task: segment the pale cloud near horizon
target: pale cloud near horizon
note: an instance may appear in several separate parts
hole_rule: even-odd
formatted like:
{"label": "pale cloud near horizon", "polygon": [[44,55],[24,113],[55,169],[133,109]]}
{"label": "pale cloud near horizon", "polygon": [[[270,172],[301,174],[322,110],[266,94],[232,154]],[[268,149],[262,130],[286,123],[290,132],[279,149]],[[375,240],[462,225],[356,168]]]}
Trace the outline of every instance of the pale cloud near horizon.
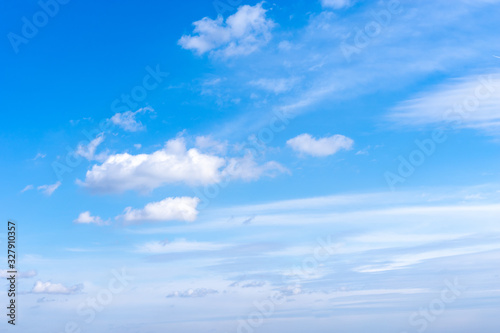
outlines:
{"label": "pale cloud near horizon", "polygon": [[345,136],[341,135],[334,135],[330,137],[321,138],[317,139],[313,138],[310,134],[305,133],[291,139],[287,141],[287,145],[288,145],[294,150],[301,153],[307,154],[312,156],[321,157],[332,155],[336,153],[341,150],[348,150],[352,149],[354,142],[353,140]]}
{"label": "pale cloud near horizon", "polygon": [[216,294],[220,293],[216,290],[212,289],[200,288],[196,288],[198,289],[190,289],[183,291],[176,291],[171,293],[166,296],[168,298],[177,297],[186,298],[203,297],[207,296],[211,294]]}
{"label": "pale cloud near horizon", "polygon": [[[37,273],[35,270],[31,270],[29,271],[22,271],[17,273],[17,278],[29,278],[33,277],[37,275]],[[0,278],[9,278],[11,274],[8,270],[4,270],[0,269]]]}
{"label": "pale cloud near horizon", "polygon": [[30,292],[37,294],[65,294],[65,295],[77,293],[82,289],[82,285],[78,285],[71,287],[67,287],[62,284],[58,283],[47,282],[37,281]]}
{"label": "pale cloud near horizon", "polygon": [[269,41],[271,37],[270,31],[275,23],[270,19],[266,18],[266,11],[262,6],[262,2],[253,6],[245,5],[238,8],[238,12],[228,17],[225,21],[221,15],[216,20],[206,17],[193,23],[195,27],[193,31],[193,35],[183,35],[177,43],[185,49],[191,50],[200,55],[210,52],[214,52],[225,57],[250,54]]}

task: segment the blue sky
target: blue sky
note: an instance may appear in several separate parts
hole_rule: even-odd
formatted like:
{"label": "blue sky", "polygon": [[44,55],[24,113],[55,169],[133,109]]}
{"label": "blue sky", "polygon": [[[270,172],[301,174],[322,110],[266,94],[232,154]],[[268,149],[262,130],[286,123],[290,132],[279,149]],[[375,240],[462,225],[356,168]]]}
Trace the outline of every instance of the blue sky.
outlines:
{"label": "blue sky", "polygon": [[[3,3],[0,95],[3,109],[0,135],[2,220],[13,219],[18,224],[19,316],[16,329],[2,322],[2,331],[40,332],[40,323],[52,332],[305,332],[498,332],[500,235],[499,216],[500,45],[497,0],[422,2],[331,0],[262,2],[237,0],[166,2],[148,1],[94,2],[45,0]],[[6,229],[0,231],[0,246],[6,246]],[[5,282],[0,297],[7,301]]]}

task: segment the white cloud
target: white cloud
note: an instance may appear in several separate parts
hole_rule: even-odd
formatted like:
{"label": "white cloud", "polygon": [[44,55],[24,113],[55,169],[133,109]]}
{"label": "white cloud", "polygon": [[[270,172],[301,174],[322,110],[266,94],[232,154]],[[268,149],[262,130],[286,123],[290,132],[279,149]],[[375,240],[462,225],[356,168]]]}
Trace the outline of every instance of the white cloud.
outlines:
{"label": "white cloud", "polygon": [[106,192],[121,192],[129,190],[135,190],[147,192],[166,184],[183,182],[189,185],[206,185],[220,182],[224,176],[234,179],[254,180],[263,175],[271,175],[276,171],[281,171],[285,169],[275,162],[269,162],[261,166],[254,162],[251,156],[238,159],[234,158],[229,159],[202,153],[196,148],[187,149],[184,138],[177,138],[168,141],[164,148],[150,154],[131,155],[127,153],[112,155],[101,165],[94,165],[86,174],[85,182],[77,181],[77,183],[97,191]]}
{"label": "white cloud", "polygon": [[465,247],[441,249],[427,252],[398,255],[390,258],[385,258],[387,263],[361,266],[354,269],[356,272],[367,273],[380,272],[400,269],[405,268],[408,266],[415,265],[427,260],[434,260],[434,259],[472,254],[486,252],[500,249],[500,245],[495,244],[481,245]]}
{"label": "white cloud", "polygon": [[201,200],[197,198],[185,197],[178,197],[174,198],[167,198],[161,201],[149,203],[142,209],[134,209],[131,207],[127,207],[124,212],[124,214],[116,217],[128,223],[134,223],[146,221],[162,221],[179,220],[189,222],[191,222],[195,220],[198,214],[196,207]]}
{"label": "white cloud", "polygon": [[266,285],[266,282],[262,281],[251,281],[244,283],[244,281],[238,281],[240,282],[235,282],[230,285],[230,287],[237,287],[241,286],[241,288],[258,288],[262,287]]}
{"label": "white cloud", "polygon": [[328,8],[339,9],[348,7],[352,6],[353,2],[352,0],[321,0],[321,3],[324,8]]}
{"label": "white cloud", "polygon": [[332,155],[336,153],[340,150],[348,150],[352,149],[354,141],[351,139],[342,135],[335,135],[328,137],[317,139],[313,138],[311,135],[306,133],[298,136],[287,141],[287,144],[291,147],[296,151],[314,156],[327,156]]}
{"label": "white cloud", "polygon": [[42,191],[45,195],[50,196],[51,196],[56,189],[62,184],[60,183],[62,182],[58,181],[54,184],[50,185],[42,185],[37,187],[37,190]]}
{"label": "white cloud", "polygon": [[248,154],[241,158],[230,158],[227,165],[222,173],[223,177],[231,179],[241,179],[245,181],[249,181],[256,180],[262,177],[262,176],[273,177],[280,173],[285,173],[290,172],[280,164],[274,161],[267,162],[261,166],[256,162],[251,154]]}
{"label": "white cloud", "polygon": [[228,142],[221,142],[214,139],[210,136],[199,136],[194,140],[196,141],[195,145],[200,151],[204,151],[215,154],[224,155],[226,154],[228,146]]}
{"label": "white cloud", "polygon": [[180,239],[172,242],[164,241],[155,241],[144,244],[137,247],[137,252],[142,253],[156,254],[175,253],[191,252],[200,251],[215,251],[223,249],[229,246],[225,244],[219,244],[208,242],[191,242],[184,239]]}
{"label": "white cloud", "polygon": [[[17,274],[17,278],[29,278],[33,277],[37,275],[37,272],[34,270],[29,270],[31,271],[18,272]],[[0,270],[0,278],[7,278],[11,276],[11,274],[7,272],[9,271],[7,270]]]}
{"label": "white cloud", "polygon": [[98,216],[92,216],[90,212],[86,211],[79,214],[78,218],[74,220],[75,223],[82,224],[92,224],[103,225],[108,223],[104,221]]}
{"label": "white cloud", "polygon": [[167,294],[167,298],[178,297],[186,298],[193,297],[204,297],[211,294],[217,294],[218,292],[217,290],[202,288],[198,288],[200,289],[189,289],[185,291],[176,291],[168,295]]}
{"label": "white cloud", "polygon": [[479,129],[496,134],[500,128],[500,74],[491,74],[486,76],[472,76],[464,77],[442,85],[418,97],[406,101],[395,107],[389,116],[392,121],[404,126],[420,126],[442,124],[454,127]]}
{"label": "white cloud", "polygon": [[123,130],[131,132],[135,132],[143,130],[146,128],[141,122],[136,120],[136,115],[148,112],[152,112],[154,111],[151,107],[146,107],[138,110],[134,112],[130,111],[127,111],[123,113],[117,113],[110,118],[110,121],[114,124],[122,128]]}
{"label": "white cloud", "polygon": [[32,160],[42,159],[46,157],[46,154],[38,153],[37,154]]}
{"label": "white cloud", "polygon": [[262,79],[251,81],[250,84],[265,90],[271,91],[277,94],[289,91],[296,84],[297,80],[295,77],[290,79]]}
{"label": "white cloud", "polygon": [[78,285],[71,287],[67,287],[61,284],[59,284],[48,282],[37,281],[33,287],[32,289],[32,293],[39,294],[43,293],[48,294],[72,294],[77,292],[81,290],[82,289],[82,285]]}
{"label": "white cloud", "polygon": [[106,153],[98,154],[100,155],[95,155],[96,150],[99,145],[104,141],[104,133],[101,133],[94,139],[89,143],[87,145],[81,144],[78,145],[75,154],[79,155],[90,161],[95,160],[101,161],[105,159],[107,154]]}
{"label": "white cloud", "polygon": [[253,6],[245,5],[240,7],[236,13],[230,16],[224,21],[223,17],[221,16],[214,20],[207,17],[193,23],[195,27],[193,31],[193,35],[183,35],[178,43],[185,49],[192,50],[201,55],[210,51],[219,53],[225,56],[245,55],[254,52],[261,46],[267,43],[271,37],[270,31],[274,24],[272,20],[266,18],[266,10],[262,8],[262,2]]}
{"label": "white cloud", "polygon": [[186,150],[184,138],[177,138],[167,142],[164,148],[150,154],[131,155],[127,153],[112,155],[101,165],[94,165],[91,170],[87,171],[85,182],[81,184],[94,189],[106,192],[120,192],[133,189],[145,192],[161,186],[167,183],[185,182],[191,185],[217,183],[220,179],[219,169],[225,164],[224,159],[219,157],[200,153],[196,148]]}
{"label": "white cloud", "polygon": [[20,192],[23,193],[26,191],[31,190],[35,187],[34,186],[30,184],[30,185],[25,186]]}

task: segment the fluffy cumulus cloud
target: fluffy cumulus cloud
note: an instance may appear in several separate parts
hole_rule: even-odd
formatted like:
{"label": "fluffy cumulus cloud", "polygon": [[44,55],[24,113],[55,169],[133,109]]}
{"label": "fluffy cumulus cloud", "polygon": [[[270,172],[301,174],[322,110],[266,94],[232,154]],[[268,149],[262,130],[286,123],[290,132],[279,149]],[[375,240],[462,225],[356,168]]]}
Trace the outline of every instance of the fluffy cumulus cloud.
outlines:
{"label": "fluffy cumulus cloud", "polygon": [[317,139],[313,138],[311,135],[306,133],[298,136],[287,141],[287,144],[293,149],[298,152],[310,155],[319,157],[332,155],[336,153],[341,150],[348,150],[352,149],[354,142],[353,140],[345,136],[341,135],[335,135],[328,137]]}
{"label": "fluffy cumulus cloud", "polygon": [[330,8],[337,9],[346,8],[352,6],[353,2],[353,0],[321,0],[321,3],[324,8]]}
{"label": "fluffy cumulus cloud", "polygon": [[112,155],[101,165],[94,165],[86,174],[84,185],[90,188],[106,192],[120,192],[132,189],[142,191],[149,191],[168,183],[184,182],[193,185],[217,183],[220,179],[219,169],[225,164],[224,159],[213,155],[202,154],[195,148],[187,150],[184,139],[180,138],[168,141],[164,148],[150,154],[144,154],[132,155],[127,153]]}
{"label": "fluffy cumulus cloud", "polygon": [[62,182],[58,181],[56,183],[49,185],[42,185],[37,187],[37,189],[47,196],[51,196],[56,189],[62,184],[60,183]]}
{"label": "fluffy cumulus cloud", "polygon": [[117,113],[113,115],[110,119],[111,122],[126,131],[131,132],[135,132],[143,130],[146,128],[140,121],[136,120],[136,116],[139,114],[143,114],[147,112],[154,112],[153,108],[147,107],[138,110],[134,112],[132,111],[128,111],[121,113]]}
{"label": "fluffy cumulus cloud", "polygon": [[73,294],[78,292],[82,290],[82,285],[78,285],[70,287],[67,287],[61,284],[56,283],[48,282],[37,281],[33,287],[31,292],[37,294]]}
{"label": "fluffy cumulus cloud", "polygon": [[155,222],[177,220],[191,222],[195,220],[198,214],[196,207],[201,200],[197,198],[185,197],[178,197],[174,198],[167,198],[161,201],[149,203],[142,209],[134,209],[131,207],[127,207],[122,215],[121,215],[116,218],[122,220],[126,223],[130,224],[148,221]]}
{"label": "fluffy cumulus cloud", "polygon": [[129,190],[135,190],[143,192],[147,192],[170,183],[184,183],[192,186],[214,184],[220,182],[223,178],[253,180],[264,175],[272,175],[285,169],[276,162],[269,162],[263,165],[258,165],[251,156],[240,158],[225,158],[200,152],[197,148],[187,149],[184,138],[177,138],[167,142],[164,148],[150,154],[144,154],[132,155],[127,153],[111,155],[100,165],[94,165],[86,174],[85,181],[77,181],[82,185],[99,192],[121,192]]}
{"label": "fluffy cumulus cloud", "polygon": [[199,288],[197,289],[189,289],[185,291],[176,291],[168,295],[167,294],[167,298],[179,297],[183,298],[187,298],[204,297],[213,294],[218,294],[218,291],[213,289]]}
{"label": "fluffy cumulus cloud", "polygon": [[92,224],[103,225],[108,223],[104,222],[99,216],[92,216],[90,212],[86,211],[79,214],[78,218],[74,220],[75,223],[82,224]]}
{"label": "fluffy cumulus cloud", "polygon": [[179,239],[171,242],[167,240],[163,241],[155,241],[146,243],[137,247],[137,252],[141,253],[154,254],[177,253],[191,252],[204,251],[215,251],[223,249],[229,246],[225,244],[220,244],[208,242],[200,242],[188,241],[184,239]]}
{"label": "fluffy cumulus cloud", "polygon": [[270,31],[275,23],[270,19],[266,18],[266,11],[262,6],[262,2],[253,6],[245,5],[240,7],[236,13],[230,16],[224,21],[223,17],[221,16],[214,20],[207,17],[193,23],[195,27],[193,31],[193,35],[186,35],[182,36],[178,43],[185,49],[191,50],[201,55],[208,52],[216,52],[226,57],[238,55],[243,55],[250,54],[269,41],[271,37]]}
{"label": "fluffy cumulus cloud", "polygon": [[485,131],[497,135],[500,128],[500,73],[463,77],[439,86],[414,98],[406,101],[395,107],[388,117],[399,125],[417,127],[440,124],[452,128],[471,128]]}

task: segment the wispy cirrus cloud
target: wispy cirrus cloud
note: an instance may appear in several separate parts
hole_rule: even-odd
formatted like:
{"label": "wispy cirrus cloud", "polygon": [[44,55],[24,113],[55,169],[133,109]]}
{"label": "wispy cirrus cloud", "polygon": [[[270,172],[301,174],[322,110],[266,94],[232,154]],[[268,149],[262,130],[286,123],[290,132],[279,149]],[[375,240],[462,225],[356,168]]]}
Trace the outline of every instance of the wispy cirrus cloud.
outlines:
{"label": "wispy cirrus cloud", "polygon": [[46,195],[47,196],[51,196],[54,192],[55,190],[59,188],[62,183],[59,181],[56,182],[56,183],[49,185],[42,185],[37,187],[37,190],[42,191],[42,193]]}
{"label": "wispy cirrus cloud", "polygon": [[291,90],[298,81],[298,78],[283,78],[275,79],[261,78],[261,79],[249,81],[251,85],[259,88],[264,90],[273,92],[277,94],[283,93]]}
{"label": "wispy cirrus cloud", "polygon": [[30,184],[26,186],[19,192],[22,193],[23,193],[29,190],[35,189],[33,188],[35,187],[31,184]]}
{"label": "wispy cirrus cloud", "polygon": [[424,126],[444,126],[456,128],[468,128],[482,131],[496,135],[500,127],[500,74],[494,73],[486,75],[468,76],[448,81],[448,82],[401,103],[392,109],[388,116],[391,121],[401,126],[418,128]]}
{"label": "wispy cirrus cloud", "polygon": [[171,242],[167,240],[161,241],[155,241],[146,243],[137,247],[137,252],[141,253],[150,254],[182,253],[186,252],[209,251],[216,251],[221,250],[228,247],[228,244],[222,244],[210,242],[202,242],[188,241],[185,239],[177,239]]}

